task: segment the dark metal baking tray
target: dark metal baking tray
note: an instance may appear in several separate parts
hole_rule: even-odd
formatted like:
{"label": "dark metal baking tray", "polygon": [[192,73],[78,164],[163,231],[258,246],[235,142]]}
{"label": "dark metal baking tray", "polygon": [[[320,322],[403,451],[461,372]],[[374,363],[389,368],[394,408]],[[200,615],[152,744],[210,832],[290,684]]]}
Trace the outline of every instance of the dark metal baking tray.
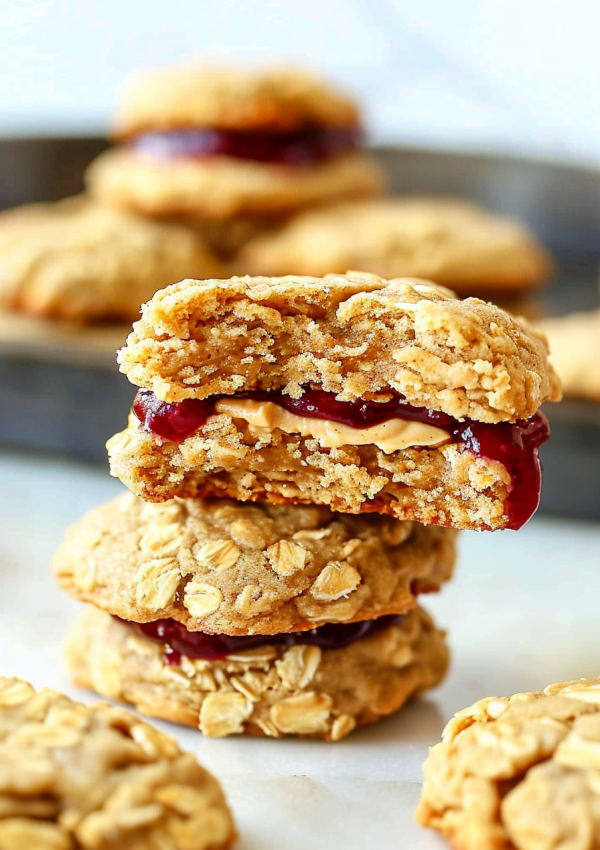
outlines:
{"label": "dark metal baking tray", "polygon": [[[478,201],[496,211],[518,216],[525,220],[559,259],[555,284],[542,295],[545,309],[556,314],[597,306],[600,256],[600,172],[569,165],[504,156],[439,152],[390,147],[374,149],[389,171],[393,192],[460,195]],[[58,452],[105,464],[104,440],[123,427],[135,390],[116,369],[113,352],[125,334],[125,329],[79,331],[30,321],[20,316],[0,319],[0,443],[22,448]],[[545,476],[541,510],[573,517],[600,519],[600,404],[570,398],[559,405],[546,405],[553,437],[542,451]],[[0,139],[0,208],[33,201],[57,199],[81,191],[84,166],[107,146],[100,138]]]}

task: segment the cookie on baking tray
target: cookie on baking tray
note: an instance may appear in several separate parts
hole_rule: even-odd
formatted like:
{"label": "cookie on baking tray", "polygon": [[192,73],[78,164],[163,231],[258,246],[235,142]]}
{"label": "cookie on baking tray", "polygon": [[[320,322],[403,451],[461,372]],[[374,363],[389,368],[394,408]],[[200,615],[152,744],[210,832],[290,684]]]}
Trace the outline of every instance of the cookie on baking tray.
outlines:
{"label": "cookie on baking tray", "polygon": [[344,203],[302,213],[277,232],[258,236],[243,248],[235,263],[240,272],[257,275],[303,274],[317,276],[354,269],[372,272],[388,278],[405,277],[425,278],[449,287],[462,295],[478,295],[482,297],[519,293],[546,282],[552,268],[551,258],[524,226],[514,219],[499,216],[467,201],[452,198],[410,196]]}
{"label": "cookie on baking tray", "polygon": [[140,388],[127,429],[108,442],[112,471],[135,493],[152,502],[176,497],[218,496],[285,504],[322,504],[347,513],[377,512],[424,523],[476,529],[519,528],[538,505],[541,478],[537,451],[548,435],[547,423],[538,409],[543,401],[560,399],[559,382],[548,361],[545,338],[497,307],[472,298],[460,301],[449,291],[420,280],[386,280],[370,274],[350,273],[316,278],[295,276],[182,282],[160,291],[143,309],[142,316],[119,355],[121,370]]}
{"label": "cookie on baking tray", "polygon": [[508,698],[487,698],[456,714],[444,731],[442,742],[432,748],[424,767],[425,783],[416,818],[421,824],[439,830],[457,850],[538,850],[542,848],[591,848],[596,846],[600,823],[600,677],[548,686],[543,692],[521,693]]}
{"label": "cookie on baking tray", "polygon": [[15,678],[0,678],[0,847],[6,850],[70,850],[81,847],[110,850],[226,850],[235,840],[235,826],[218,781],[197,763],[193,755],[181,751],[174,739],[148,725],[129,712],[103,703],[84,705],[48,688],[37,691],[26,682]]}
{"label": "cookie on baking tray", "polygon": [[219,500],[189,499],[157,504],[145,503],[128,494],[92,511],[69,529],[53,563],[60,586],[76,597],[129,621],[150,622],[165,618],[175,619],[190,631],[233,635],[285,633],[315,628],[325,622],[354,622],[405,612],[415,607],[418,593],[436,591],[451,575],[455,558],[455,531],[373,515],[360,517],[337,514],[322,506],[279,506]]}
{"label": "cookie on baking tray", "polygon": [[126,89],[115,122],[115,134],[126,143],[103,153],[88,169],[86,181],[93,196],[116,206],[155,216],[183,215],[198,219],[218,221],[257,216],[280,218],[308,206],[346,198],[370,196],[382,190],[383,172],[372,156],[360,151],[361,132],[357,107],[347,98],[308,73],[283,69],[245,70],[190,65],[137,75]]}
{"label": "cookie on baking tray", "polygon": [[0,304],[8,308],[36,315],[85,323],[121,320],[132,321],[139,316],[140,304],[172,280],[173,275],[208,277],[223,273],[222,263],[213,254],[200,234],[182,225],[156,222],[99,205],[79,195],[57,203],[33,204],[0,213]]}
{"label": "cookie on baking tray", "polygon": [[132,703],[140,712],[199,728],[205,735],[219,737],[243,733],[276,737],[291,735],[337,741],[359,726],[371,723],[398,710],[406,700],[438,684],[448,667],[448,652],[443,635],[419,607],[400,617],[385,617],[364,623],[323,626],[311,632],[286,636],[286,641],[274,641],[272,636],[235,638],[225,644],[220,640],[208,640],[200,633],[189,633],[172,621],[164,621],[161,629],[141,627],[114,618],[106,612],[90,606],[67,640],[66,663],[76,684],[95,690],[107,697]]}

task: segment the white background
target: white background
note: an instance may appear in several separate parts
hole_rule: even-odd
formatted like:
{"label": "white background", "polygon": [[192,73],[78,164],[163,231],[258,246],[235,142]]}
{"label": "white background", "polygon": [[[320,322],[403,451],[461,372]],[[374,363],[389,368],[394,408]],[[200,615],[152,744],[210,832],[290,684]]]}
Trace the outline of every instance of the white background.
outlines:
{"label": "white background", "polygon": [[600,0],[437,0],[269,0],[53,0],[0,0],[0,134],[77,131],[96,132],[106,125],[121,79],[140,67],[210,56],[255,63],[271,59],[292,60],[322,69],[360,93],[369,107],[370,126],[376,139],[467,148],[496,148],[600,163]]}

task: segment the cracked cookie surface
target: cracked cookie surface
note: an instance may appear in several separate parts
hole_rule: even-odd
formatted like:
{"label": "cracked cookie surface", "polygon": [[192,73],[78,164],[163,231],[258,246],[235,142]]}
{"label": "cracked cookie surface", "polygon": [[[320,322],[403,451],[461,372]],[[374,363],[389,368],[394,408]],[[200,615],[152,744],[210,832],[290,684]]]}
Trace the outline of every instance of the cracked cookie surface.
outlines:
{"label": "cracked cookie surface", "polygon": [[220,634],[273,634],[314,628],[325,622],[354,622],[391,614],[402,614],[416,606],[416,592],[438,590],[441,583],[451,577],[455,556],[455,531],[376,516],[358,517],[337,514],[324,507],[284,507],[219,500],[188,499],[148,505],[128,494],[90,512],[67,532],[66,538],[55,557],[55,571],[62,589],[123,619],[144,622],[167,618],[177,619],[189,630]]}
{"label": "cracked cookie surface", "polygon": [[219,737],[243,733],[276,737],[295,735],[336,741],[358,726],[373,722],[399,709],[407,699],[435,686],[443,678],[448,664],[448,652],[443,633],[437,630],[428,615],[418,608],[408,613],[398,625],[390,626],[340,649],[321,649],[317,646],[299,645],[286,649],[276,645],[260,647],[231,655],[220,661],[182,658],[180,667],[166,664],[161,644],[136,634],[132,628],[91,605],[68,638],[66,650],[67,665],[75,682],[111,698],[133,703],[140,712],[199,728],[205,735]]}
{"label": "cracked cookie surface", "polygon": [[10,850],[213,850],[229,848],[236,837],[233,822],[218,781],[198,764],[193,755],[181,751],[174,739],[160,732],[127,711],[102,703],[84,705],[48,688],[36,692],[32,686],[17,678],[0,678],[0,847]]}
{"label": "cracked cookie surface", "polygon": [[424,767],[425,782],[416,817],[421,824],[439,830],[457,850],[538,850],[590,850],[599,844],[600,826],[600,677],[550,685],[543,692],[521,693],[508,698],[487,698],[456,714],[445,729],[441,743],[432,748]]}
{"label": "cracked cookie surface", "polygon": [[223,267],[200,234],[180,224],[155,222],[104,207],[80,196],[56,203],[28,205],[0,213],[0,303],[9,308],[41,316],[78,321],[82,323],[121,320],[133,321],[139,316],[141,303],[179,276],[211,277],[223,272]]}
{"label": "cracked cookie surface", "polygon": [[496,215],[474,204],[453,198],[402,197],[342,204],[303,213],[272,235],[260,236],[246,245],[237,259],[237,266],[241,272],[260,275],[304,274],[317,276],[354,269],[373,272],[387,278],[416,277],[429,279],[463,294],[486,295],[513,293],[544,283],[552,268],[551,258],[525,227],[515,220]]}
{"label": "cracked cookie surface", "polygon": [[158,292],[147,304],[119,356],[120,367],[132,383],[153,390],[159,398],[170,402],[255,389],[278,389],[297,398],[305,385],[336,393],[344,401],[391,389],[403,394],[412,405],[440,410],[458,419],[466,417],[489,423],[530,418],[545,400],[560,398],[559,381],[548,362],[547,341],[523,320],[518,320],[493,305],[471,298],[460,301],[450,292],[425,281],[401,279],[388,281],[372,274],[349,273],[316,278],[290,275],[282,278],[236,277],[227,280],[183,281]]}

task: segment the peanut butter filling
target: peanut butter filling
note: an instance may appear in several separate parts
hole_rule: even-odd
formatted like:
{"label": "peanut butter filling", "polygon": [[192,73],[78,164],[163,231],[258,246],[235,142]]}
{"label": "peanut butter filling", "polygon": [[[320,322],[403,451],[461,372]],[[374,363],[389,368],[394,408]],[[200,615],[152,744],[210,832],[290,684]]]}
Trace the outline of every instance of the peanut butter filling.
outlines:
{"label": "peanut butter filling", "polygon": [[289,434],[296,434],[316,440],[322,448],[337,448],[350,445],[375,445],[386,454],[417,446],[430,447],[437,447],[452,441],[452,436],[445,430],[422,422],[393,418],[377,425],[365,428],[355,428],[335,421],[301,416],[290,412],[275,403],[233,397],[229,399],[221,399],[215,405],[215,412],[228,415],[235,419],[243,419],[257,432],[271,432],[277,429]]}

